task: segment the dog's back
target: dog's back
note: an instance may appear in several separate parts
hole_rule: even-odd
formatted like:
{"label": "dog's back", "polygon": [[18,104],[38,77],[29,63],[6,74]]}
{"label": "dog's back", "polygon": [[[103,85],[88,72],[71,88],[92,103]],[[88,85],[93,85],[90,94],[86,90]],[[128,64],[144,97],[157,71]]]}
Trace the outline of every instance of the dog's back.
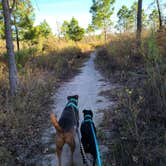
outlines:
{"label": "dog's back", "polygon": [[76,115],[78,110],[77,110],[71,106],[67,107],[66,106],[62,113],[58,123],[59,123],[60,126],[64,132],[67,132],[71,130],[76,124]]}
{"label": "dog's back", "polygon": [[[92,154],[93,158],[94,156],[94,160],[96,159],[97,155],[96,151],[96,147],[93,133],[92,128],[92,126],[95,132],[96,135],[96,129],[94,124],[92,120],[92,118],[93,114],[90,115],[89,113],[93,113],[89,110],[85,110],[83,111],[84,115],[84,121],[82,122],[80,130],[81,130],[81,137],[82,135],[81,141],[83,145],[85,152],[85,153],[89,153]],[[85,116],[89,116],[88,117],[90,116],[90,118],[85,118]]]}
{"label": "dog's back", "polygon": [[[92,154],[95,158],[96,154],[96,149],[93,133],[91,127],[91,122],[84,122],[86,123],[82,123],[81,128],[81,134],[82,136],[81,140],[83,144],[85,152],[88,153]],[[93,126],[95,129],[94,125],[93,123]]]}

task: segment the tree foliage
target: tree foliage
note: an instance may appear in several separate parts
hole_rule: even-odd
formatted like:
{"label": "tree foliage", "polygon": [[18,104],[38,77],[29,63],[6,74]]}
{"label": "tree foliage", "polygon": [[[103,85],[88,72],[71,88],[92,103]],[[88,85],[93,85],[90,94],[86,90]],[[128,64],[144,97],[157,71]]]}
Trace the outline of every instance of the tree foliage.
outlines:
{"label": "tree foliage", "polygon": [[104,31],[105,36],[105,40],[106,42],[108,27],[110,27],[112,23],[110,18],[113,13],[114,9],[113,5],[115,1],[116,0],[93,0],[93,3],[90,9],[90,13],[92,13],[92,24],[95,28],[96,29],[103,29]]}
{"label": "tree foliage", "polygon": [[[149,8],[152,8],[152,11],[155,10],[158,12],[158,21],[157,22],[159,23],[159,27],[157,28],[162,29],[164,25],[165,23],[166,25],[166,13],[165,15],[166,4],[165,0],[155,0],[151,1],[151,3],[149,4]],[[150,15],[152,14],[151,12]]]}
{"label": "tree foliage", "polygon": [[108,25],[110,21],[110,18],[113,13],[114,9],[114,7],[110,6],[114,4],[115,0],[93,0],[93,4],[90,9],[90,13],[92,13],[92,24],[93,24],[95,28],[99,29],[104,27]]}
{"label": "tree foliage", "polygon": [[61,27],[61,32],[62,36],[66,39],[64,40],[68,40],[69,38],[69,32],[68,34],[69,30],[69,22],[68,21],[64,21]]}
{"label": "tree foliage", "polygon": [[[116,26],[117,30],[122,32],[123,31],[135,31],[137,26],[137,17],[138,7],[138,3],[135,1],[131,6],[129,9],[127,6],[123,5],[119,10],[117,14],[119,21],[118,19],[118,24]],[[146,29],[147,25],[147,15],[145,13],[144,9],[142,9],[142,28]]]}
{"label": "tree foliage", "polygon": [[46,21],[45,19],[44,21],[39,24],[40,25],[34,26],[25,33],[24,38],[27,40],[31,40],[32,43],[37,44],[41,41],[39,40],[42,40],[42,38],[46,38],[51,35],[52,35],[52,33],[51,29],[49,25]]}
{"label": "tree foliage", "polygon": [[151,28],[155,31],[159,28],[159,15],[157,10],[155,9],[153,9],[149,16],[149,17],[148,21]]}
{"label": "tree foliage", "polygon": [[24,33],[30,29],[31,28],[32,28],[34,21],[34,9],[32,5],[30,0],[23,0],[19,1],[16,1],[16,6],[14,11],[13,9],[12,17],[12,21],[13,29],[15,30],[16,26],[19,32],[19,37],[20,39],[24,39]]}
{"label": "tree foliage", "polygon": [[74,41],[79,41],[83,38],[85,31],[84,29],[80,27],[77,20],[73,17],[70,22],[64,21],[64,23],[63,23],[61,28],[62,34],[65,38],[66,39],[70,39]]}
{"label": "tree foliage", "polygon": [[74,41],[79,41],[83,38],[84,32],[85,32],[83,28],[79,27],[78,21],[73,17],[70,22],[69,27],[69,38]]}
{"label": "tree foliage", "polygon": [[52,34],[52,32],[51,28],[47,22],[46,21],[45,19],[43,22],[42,22],[38,25],[39,31],[39,35],[40,35],[46,38],[47,37]]}
{"label": "tree foliage", "polygon": [[123,5],[119,11],[118,11],[117,15],[119,19],[118,22],[119,26],[118,24],[118,28],[121,32],[123,28],[124,31],[127,31],[129,29],[130,19],[130,15],[131,17],[129,9],[128,10],[127,6]]}
{"label": "tree foliage", "polygon": [[3,14],[2,6],[2,2],[0,0],[0,39],[4,39],[5,37],[4,33],[5,33],[4,25]]}

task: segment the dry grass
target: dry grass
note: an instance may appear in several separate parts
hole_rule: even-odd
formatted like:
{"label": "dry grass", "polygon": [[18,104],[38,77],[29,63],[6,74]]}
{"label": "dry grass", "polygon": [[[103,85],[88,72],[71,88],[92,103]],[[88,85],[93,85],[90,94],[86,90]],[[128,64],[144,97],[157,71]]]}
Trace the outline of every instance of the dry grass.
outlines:
{"label": "dry grass", "polygon": [[0,56],[2,56],[2,54],[6,52],[6,45],[4,40],[0,40]]}
{"label": "dry grass", "polygon": [[[52,100],[51,96],[60,82],[60,78],[67,78],[71,76],[78,68],[82,62],[86,58],[84,51],[89,51],[89,46],[84,46],[82,50],[76,44],[72,43],[60,43],[53,38],[48,40],[42,46],[41,51],[36,45],[28,49],[26,45],[20,52],[16,52],[16,60],[18,69],[19,81],[19,86],[18,91],[16,97],[11,98],[9,94],[8,79],[8,69],[6,65],[7,59],[2,56],[0,62],[0,129],[1,127],[0,136],[0,165],[25,165],[25,159],[34,154],[42,152],[42,147],[38,146],[40,145],[41,132],[45,127],[49,125],[48,119]],[[53,47],[56,45],[58,47]]]}
{"label": "dry grass", "polygon": [[[23,158],[22,160],[21,157],[25,157],[33,152],[34,147],[40,144],[40,134],[43,129],[46,125],[47,119],[44,117],[49,117],[48,113],[50,108],[49,105],[51,101],[50,97],[54,87],[56,84],[56,80],[49,80],[52,78],[48,73],[44,73],[40,71],[40,73],[28,74],[26,76],[22,76],[20,80],[20,85],[16,97],[11,98],[9,94],[9,90],[7,86],[3,86],[8,82],[5,80],[1,81],[1,85],[0,87],[1,91],[0,96],[0,126],[1,130],[0,135],[0,148],[4,148],[0,155],[1,160],[0,161],[1,165],[15,165],[23,162]],[[5,151],[5,153],[2,152]]]}
{"label": "dry grass", "polygon": [[[165,41],[166,37],[164,32],[154,35],[144,38],[143,42],[141,55],[137,53],[134,39],[130,36],[115,40],[110,42],[104,50],[100,50],[97,59],[97,63],[106,75],[114,75],[116,81],[123,83],[124,88],[117,94],[118,102],[117,108],[113,109],[113,112],[107,112],[106,116],[110,117],[104,125],[104,127],[108,128],[112,134],[106,144],[110,147],[111,155],[109,159],[111,165],[126,165],[131,166],[136,165],[157,166],[155,165],[164,166],[166,162],[165,145],[165,141],[166,101],[166,73],[165,44],[161,42],[159,36],[162,36],[161,40]],[[157,42],[156,43],[156,37],[157,35]]]}

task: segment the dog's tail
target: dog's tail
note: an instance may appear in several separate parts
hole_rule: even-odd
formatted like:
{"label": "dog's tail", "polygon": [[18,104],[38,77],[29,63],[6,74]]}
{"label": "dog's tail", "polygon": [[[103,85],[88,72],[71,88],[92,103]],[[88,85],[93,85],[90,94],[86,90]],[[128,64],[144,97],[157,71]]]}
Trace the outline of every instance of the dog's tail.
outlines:
{"label": "dog's tail", "polygon": [[52,123],[55,128],[58,132],[62,132],[62,129],[59,124],[56,116],[57,115],[51,114],[50,117]]}

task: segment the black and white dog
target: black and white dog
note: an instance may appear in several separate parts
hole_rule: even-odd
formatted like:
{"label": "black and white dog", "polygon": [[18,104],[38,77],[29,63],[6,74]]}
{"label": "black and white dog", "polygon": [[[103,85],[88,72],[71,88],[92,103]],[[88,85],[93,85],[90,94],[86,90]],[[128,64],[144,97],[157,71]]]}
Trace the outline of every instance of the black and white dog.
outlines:
{"label": "black and white dog", "polygon": [[[80,130],[81,130],[81,141],[83,145],[85,152],[86,153],[90,153],[93,157],[93,166],[95,166],[97,155],[95,142],[94,137],[94,132],[96,136],[96,130],[93,120],[93,114],[92,110],[83,110],[84,118],[83,122],[82,122]],[[92,128],[93,126],[93,130]]]}

